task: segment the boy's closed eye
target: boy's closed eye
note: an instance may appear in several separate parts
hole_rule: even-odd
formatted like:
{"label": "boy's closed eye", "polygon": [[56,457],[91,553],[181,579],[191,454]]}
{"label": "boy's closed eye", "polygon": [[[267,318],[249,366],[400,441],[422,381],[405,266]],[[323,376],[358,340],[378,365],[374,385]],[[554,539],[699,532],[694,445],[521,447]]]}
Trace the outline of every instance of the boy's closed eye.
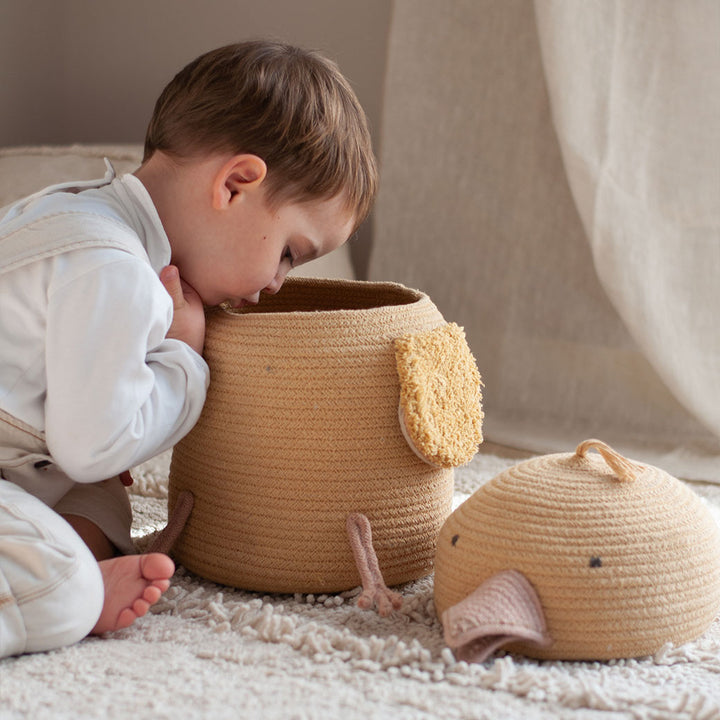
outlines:
{"label": "boy's closed eye", "polygon": [[290,267],[293,268],[295,263],[295,258],[290,248],[286,247],[282,256],[281,261],[285,261],[286,260],[290,263]]}

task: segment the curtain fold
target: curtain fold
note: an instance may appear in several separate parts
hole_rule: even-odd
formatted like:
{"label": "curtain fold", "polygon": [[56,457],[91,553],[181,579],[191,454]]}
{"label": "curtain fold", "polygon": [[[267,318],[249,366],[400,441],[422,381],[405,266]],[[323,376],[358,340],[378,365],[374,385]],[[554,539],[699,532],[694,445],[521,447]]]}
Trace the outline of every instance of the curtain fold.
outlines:
{"label": "curtain fold", "polygon": [[[653,6],[654,21],[633,10],[634,24],[621,25],[631,48],[636,32],[646,32],[647,57],[653,57],[651,39],[671,14],[665,1],[538,2],[537,8],[527,0],[394,0],[381,133],[381,186],[374,219],[374,243],[368,279],[397,281],[427,291],[446,318],[463,325],[484,379],[485,435],[488,440],[538,452],[569,451],[587,437],[600,437],[627,456],[656,464],[681,477],[720,481],[720,434],[713,429],[720,403],[717,366],[717,239],[717,199],[713,201],[713,104],[682,113],[701,127],[702,140],[677,138],[673,125],[664,128],[641,121],[630,129],[622,113],[655,113],[647,104],[668,73],[677,78],[672,95],[678,103],[691,101],[695,93],[679,70],[680,49],[661,50],[646,71],[630,63],[623,78],[617,20],[624,6]],[[672,139],[676,144],[665,158],[652,153]],[[702,92],[709,92],[714,79],[709,64]],[[673,164],[679,158],[689,179],[680,179]],[[592,149],[586,161],[574,158],[586,145]],[[645,203],[627,207],[637,194]],[[606,97],[608,113],[599,112]],[[686,27],[687,42],[695,30]]]}
{"label": "curtain fold", "polygon": [[720,3],[714,0],[590,0],[580,3],[564,0],[535,0],[543,60],[554,122],[569,182],[589,242],[600,282],[636,343],[675,397],[710,430],[720,437]]}

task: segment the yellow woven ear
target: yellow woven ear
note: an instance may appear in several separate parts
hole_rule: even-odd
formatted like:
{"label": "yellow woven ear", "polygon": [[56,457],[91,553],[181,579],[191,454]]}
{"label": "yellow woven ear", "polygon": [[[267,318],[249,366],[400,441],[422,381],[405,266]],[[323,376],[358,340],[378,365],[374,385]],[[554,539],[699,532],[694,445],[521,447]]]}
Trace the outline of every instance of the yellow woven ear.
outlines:
{"label": "yellow woven ear", "polygon": [[481,379],[474,358],[467,344],[463,329],[454,323],[449,323],[431,331],[403,336],[395,341],[397,368],[401,386],[399,415],[404,434],[413,450],[430,464],[446,468],[459,466],[468,463],[476,453],[482,438]]}

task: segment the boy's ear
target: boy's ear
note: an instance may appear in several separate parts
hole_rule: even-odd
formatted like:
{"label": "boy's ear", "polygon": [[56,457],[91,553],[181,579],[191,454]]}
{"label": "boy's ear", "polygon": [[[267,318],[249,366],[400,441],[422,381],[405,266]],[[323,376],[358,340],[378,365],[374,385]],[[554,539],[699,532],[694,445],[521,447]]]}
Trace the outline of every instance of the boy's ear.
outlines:
{"label": "boy's ear", "polygon": [[216,174],[213,182],[212,193],[212,204],[215,209],[223,209],[244,193],[259,187],[267,176],[267,167],[265,162],[258,156],[251,154],[240,154],[232,157],[223,164]]}

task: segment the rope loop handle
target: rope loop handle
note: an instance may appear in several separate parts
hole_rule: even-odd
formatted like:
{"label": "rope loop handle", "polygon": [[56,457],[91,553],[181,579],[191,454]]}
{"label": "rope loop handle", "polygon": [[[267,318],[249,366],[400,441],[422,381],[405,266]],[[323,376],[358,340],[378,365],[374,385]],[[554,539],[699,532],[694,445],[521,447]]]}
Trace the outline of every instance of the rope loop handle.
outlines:
{"label": "rope loop handle", "polygon": [[576,451],[576,455],[585,458],[589,449],[594,449],[599,452],[607,464],[615,474],[619,480],[626,482],[630,482],[634,481],[642,469],[618,453],[605,443],[596,439],[588,439],[578,445]]}

